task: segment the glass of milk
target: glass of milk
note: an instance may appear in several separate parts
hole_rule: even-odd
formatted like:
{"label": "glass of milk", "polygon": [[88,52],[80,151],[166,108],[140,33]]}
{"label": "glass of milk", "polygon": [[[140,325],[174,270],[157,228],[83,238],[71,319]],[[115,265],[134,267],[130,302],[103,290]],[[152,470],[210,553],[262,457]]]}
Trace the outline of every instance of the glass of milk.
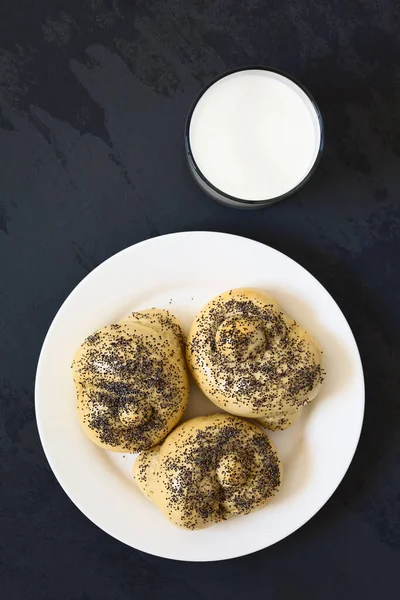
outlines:
{"label": "glass of milk", "polygon": [[302,85],[283,73],[269,68],[253,67],[238,69],[224,74],[213,81],[198,95],[189,112],[186,124],[185,137],[186,152],[192,174],[202,189],[216,200],[237,208],[259,208],[278,201],[299,189],[308,179],[314,171],[322,153],[324,137],[321,113],[311,95]]}

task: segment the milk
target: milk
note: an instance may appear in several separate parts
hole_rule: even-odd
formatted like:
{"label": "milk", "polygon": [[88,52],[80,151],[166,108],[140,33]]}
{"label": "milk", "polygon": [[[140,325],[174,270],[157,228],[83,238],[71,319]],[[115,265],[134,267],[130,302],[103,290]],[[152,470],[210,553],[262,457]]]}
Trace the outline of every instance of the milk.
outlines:
{"label": "milk", "polygon": [[289,192],[303,181],[314,165],[320,149],[322,132],[316,109],[307,94],[291,80],[274,72],[258,69],[250,69],[233,73],[222,78],[206,90],[197,103],[192,114],[188,132],[190,149],[198,170],[214,186],[224,193],[239,199],[254,201],[271,200]]}

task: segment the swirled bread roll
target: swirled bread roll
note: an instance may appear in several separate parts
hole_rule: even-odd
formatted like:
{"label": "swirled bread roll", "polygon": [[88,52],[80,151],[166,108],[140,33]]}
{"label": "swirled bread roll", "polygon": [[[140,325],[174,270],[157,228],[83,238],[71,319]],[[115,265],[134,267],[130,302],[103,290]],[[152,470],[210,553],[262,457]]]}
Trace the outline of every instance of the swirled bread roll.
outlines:
{"label": "swirled bread roll", "polygon": [[162,444],[139,455],[134,466],[134,478],[141,491],[154,503],[173,524],[188,529],[200,529],[224,520],[233,515],[247,514],[267,504],[278,491],[281,484],[282,474],[281,462],[267,435],[258,425],[231,415],[216,414],[192,419],[177,427]]}
{"label": "swirled bread roll", "polygon": [[176,319],[166,311],[152,309],[132,314],[121,322],[104,327],[88,337],[78,349],[73,362],[73,376],[77,391],[77,404],[79,419],[87,436],[95,443],[105,449],[120,452],[137,452],[159,443],[179,421],[187,407],[189,387],[184,355],[184,340],[182,330]]}
{"label": "swirled bread roll", "polygon": [[323,378],[322,353],[314,338],[283,312],[274,298],[264,292],[252,289],[236,289],[224,293],[210,301],[195,318],[187,339],[187,361],[194,378],[202,390],[211,401],[228,412],[241,416],[258,419],[268,429],[285,429],[295,421],[303,407],[317,395]]}

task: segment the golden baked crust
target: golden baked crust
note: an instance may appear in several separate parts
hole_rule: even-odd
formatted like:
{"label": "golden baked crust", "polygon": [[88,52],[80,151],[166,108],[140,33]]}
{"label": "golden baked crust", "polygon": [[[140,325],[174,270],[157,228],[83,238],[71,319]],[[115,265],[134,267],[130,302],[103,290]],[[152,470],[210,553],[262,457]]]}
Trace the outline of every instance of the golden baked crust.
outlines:
{"label": "golden baked crust", "polygon": [[188,378],[184,356],[184,340],[182,330],[176,319],[166,311],[151,309],[134,313],[117,324],[107,326],[88,337],[78,349],[73,362],[73,376],[77,392],[77,405],[80,422],[87,436],[95,443],[105,449],[120,452],[137,452],[159,443],[179,421],[187,406],[189,390]]}
{"label": "golden baked crust", "polygon": [[187,362],[195,380],[210,400],[228,412],[242,416],[260,419],[263,425],[270,429],[285,429],[295,421],[302,407],[311,401],[318,393],[322,380],[322,353],[314,338],[283,312],[274,298],[262,291],[244,288],[228,291],[213,299],[202,309],[193,322],[187,341]]}
{"label": "golden baked crust", "polygon": [[172,523],[186,529],[199,529],[224,520],[235,514],[247,514],[267,504],[279,490],[282,477],[281,463],[276,451],[265,432],[258,425],[232,415],[216,414],[192,419],[179,426],[158,446],[140,454],[135,462],[134,471],[135,481],[141,490],[163,513]]}

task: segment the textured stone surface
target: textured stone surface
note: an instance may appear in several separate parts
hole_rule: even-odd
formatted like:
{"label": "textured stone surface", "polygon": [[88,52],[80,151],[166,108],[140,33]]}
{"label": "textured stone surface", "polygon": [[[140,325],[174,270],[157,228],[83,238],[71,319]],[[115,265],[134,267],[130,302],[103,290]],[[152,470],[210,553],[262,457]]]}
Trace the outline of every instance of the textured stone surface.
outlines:
{"label": "textured stone surface", "polygon": [[[225,599],[251,597],[308,597],[314,599],[396,597],[400,547],[399,503],[400,499],[400,342],[400,70],[400,5],[392,0],[331,0],[325,2],[282,0],[148,1],[108,0],[1,0],[0,5],[0,428],[0,566],[1,596],[10,600],[101,600],[141,598]],[[205,565],[170,562],[138,553],[109,538],[81,515],[55,481],[42,452],[34,420],[33,387],[37,359],[45,333],[62,300],[91,269],[118,250],[147,237],[187,229],[209,229],[241,234],[270,244],[302,263],[329,289],[348,317],[360,347],[366,375],[367,401],[365,424],[359,449],[349,471],[335,496],[309,524],[274,548],[234,561]],[[260,212],[240,213],[218,205],[203,195],[190,178],[183,155],[183,127],[187,109],[201,86],[223,70],[247,64],[264,64],[286,70],[306,83],[321,106],[326,124],[326,152],[314,178],[293,198]]]}

